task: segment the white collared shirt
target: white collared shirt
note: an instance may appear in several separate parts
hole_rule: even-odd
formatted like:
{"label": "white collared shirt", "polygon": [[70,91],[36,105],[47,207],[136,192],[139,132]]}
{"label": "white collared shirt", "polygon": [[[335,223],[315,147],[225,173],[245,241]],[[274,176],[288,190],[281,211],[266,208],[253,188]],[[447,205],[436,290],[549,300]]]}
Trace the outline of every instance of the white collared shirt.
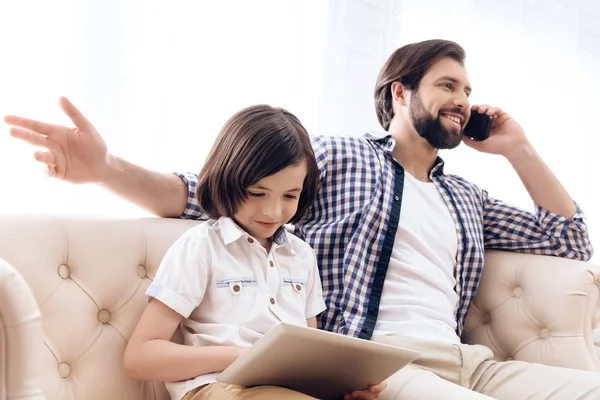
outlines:
{"label": "white collared shirt", "polygon": [[[280,322],[306,326],[306,320],[321,313],[325,307],[315,254],[310,246],[298,238],[281,229],[276,232],[271,250],[268,254],[264,247],[229,218],[221,218],[203,223],[185,232],[166,253],[152,283],[146,291],[147,296],[155,298],[183,316],[182,331],[185,344],[197,346],[221,345],[228,346],[251,346],[271,328]],[[217,374],[207,374],[186,381],[166,383],[172,399],[181,399],[189,391],[203,384],[214,382]]]}

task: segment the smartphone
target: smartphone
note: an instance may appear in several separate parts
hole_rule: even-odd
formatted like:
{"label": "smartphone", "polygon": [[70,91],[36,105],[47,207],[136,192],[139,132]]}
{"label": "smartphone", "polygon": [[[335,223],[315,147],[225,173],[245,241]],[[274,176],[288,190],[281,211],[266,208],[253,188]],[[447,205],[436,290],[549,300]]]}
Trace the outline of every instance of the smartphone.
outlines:
{"label": "smartphone", "polygon": [[482,114],[476,111],[472,111],[470,119],[463,131],[464,135],[478,141],[482,141],[486,140],[489,136],[492,121],[492,117],[486,114]]}

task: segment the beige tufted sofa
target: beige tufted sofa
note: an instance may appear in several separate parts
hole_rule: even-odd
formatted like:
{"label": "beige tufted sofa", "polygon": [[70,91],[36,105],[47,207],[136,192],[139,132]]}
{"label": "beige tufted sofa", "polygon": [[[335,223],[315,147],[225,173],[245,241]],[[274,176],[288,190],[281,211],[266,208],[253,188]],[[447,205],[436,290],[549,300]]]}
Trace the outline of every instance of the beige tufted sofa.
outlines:
{"label": "beige tufted sofa", "polygon": [[[165,251],[177,237],[197,222],[169,219],[105,220],[0,216],[0,270],[0,400],[32,399],[41,400],[118,400],[169,399],[162,384],[129,380],[123,374],[122,355],[127,341],[146,303],[144,292],[156,270]],[[517,359],[598,371],[600,364],[592,344],[592,327],[595,323],[600,294],[598,287],[600,268],[591,264],[546,257],[488,251],[481,286],[466,325],[465,338],[467,342],[484,344],[492,348],[499,359]]]}

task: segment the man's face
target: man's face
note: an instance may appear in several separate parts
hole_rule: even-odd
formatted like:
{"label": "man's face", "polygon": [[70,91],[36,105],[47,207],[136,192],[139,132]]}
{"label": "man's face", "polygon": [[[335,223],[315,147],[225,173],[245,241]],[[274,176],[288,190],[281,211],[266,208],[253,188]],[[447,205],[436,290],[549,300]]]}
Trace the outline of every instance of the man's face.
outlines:
{"label": "man's face", "polygon": [[471,91],[470,86],[465,68],[456,61],[450,58],[443,58],[434,64],[423,77],[417,90],[411,93],[409,108],[412,124],[419,135],[428,141],[431,146],[437,149],[449,149],[457,147],[461,141],[464,128],[470,117],[470,107],[468,97]]}

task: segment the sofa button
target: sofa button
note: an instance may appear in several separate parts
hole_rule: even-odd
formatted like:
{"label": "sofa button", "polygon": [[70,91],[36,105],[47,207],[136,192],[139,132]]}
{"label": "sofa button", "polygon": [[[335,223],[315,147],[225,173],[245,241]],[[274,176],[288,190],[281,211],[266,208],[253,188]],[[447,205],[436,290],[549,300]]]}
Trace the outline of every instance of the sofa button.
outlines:
{"label": "sofa button", "polygon": [[550,333],[549,329],[545,328],[542,328],[540,332],[540,336],[545,339],[549,338],[550,337]]}
{"label": "sofa button", "polygon": [[513,291],[513,296],[518,298],[522,296],[523,292],[522,288],[518,287],[516,287]]}
{"label": "sofa button", "polygon": [[97,314],[97,318],[100,323],[105,324],[109,322],[110,318],[110,312],[106,310],[99,310],[101,311]]}
{"label": "sofa button", "polygon": [[71,368],[69,364],[65,363],[60,363],[58,366],[58,373],[61,378],[66,378],[70,375],[71,371]]}
{"label": "sofa button", "polygon": [[61,264],[58,269],[58,273],[61,278],[64,279],[68,279],[70,276],[70,268],[65,264]]}
{"label": "sofa button", "polygon": [[482,323],[487,325],[491,323],[491,315],[488,313],[482,315]]}
{"label": "sofa button", "polygon": [[142,278],[142,279],[146,277],[147,275],[146,269],[143,265],[139,265],[137,268],[137,273],[138,277]]}

